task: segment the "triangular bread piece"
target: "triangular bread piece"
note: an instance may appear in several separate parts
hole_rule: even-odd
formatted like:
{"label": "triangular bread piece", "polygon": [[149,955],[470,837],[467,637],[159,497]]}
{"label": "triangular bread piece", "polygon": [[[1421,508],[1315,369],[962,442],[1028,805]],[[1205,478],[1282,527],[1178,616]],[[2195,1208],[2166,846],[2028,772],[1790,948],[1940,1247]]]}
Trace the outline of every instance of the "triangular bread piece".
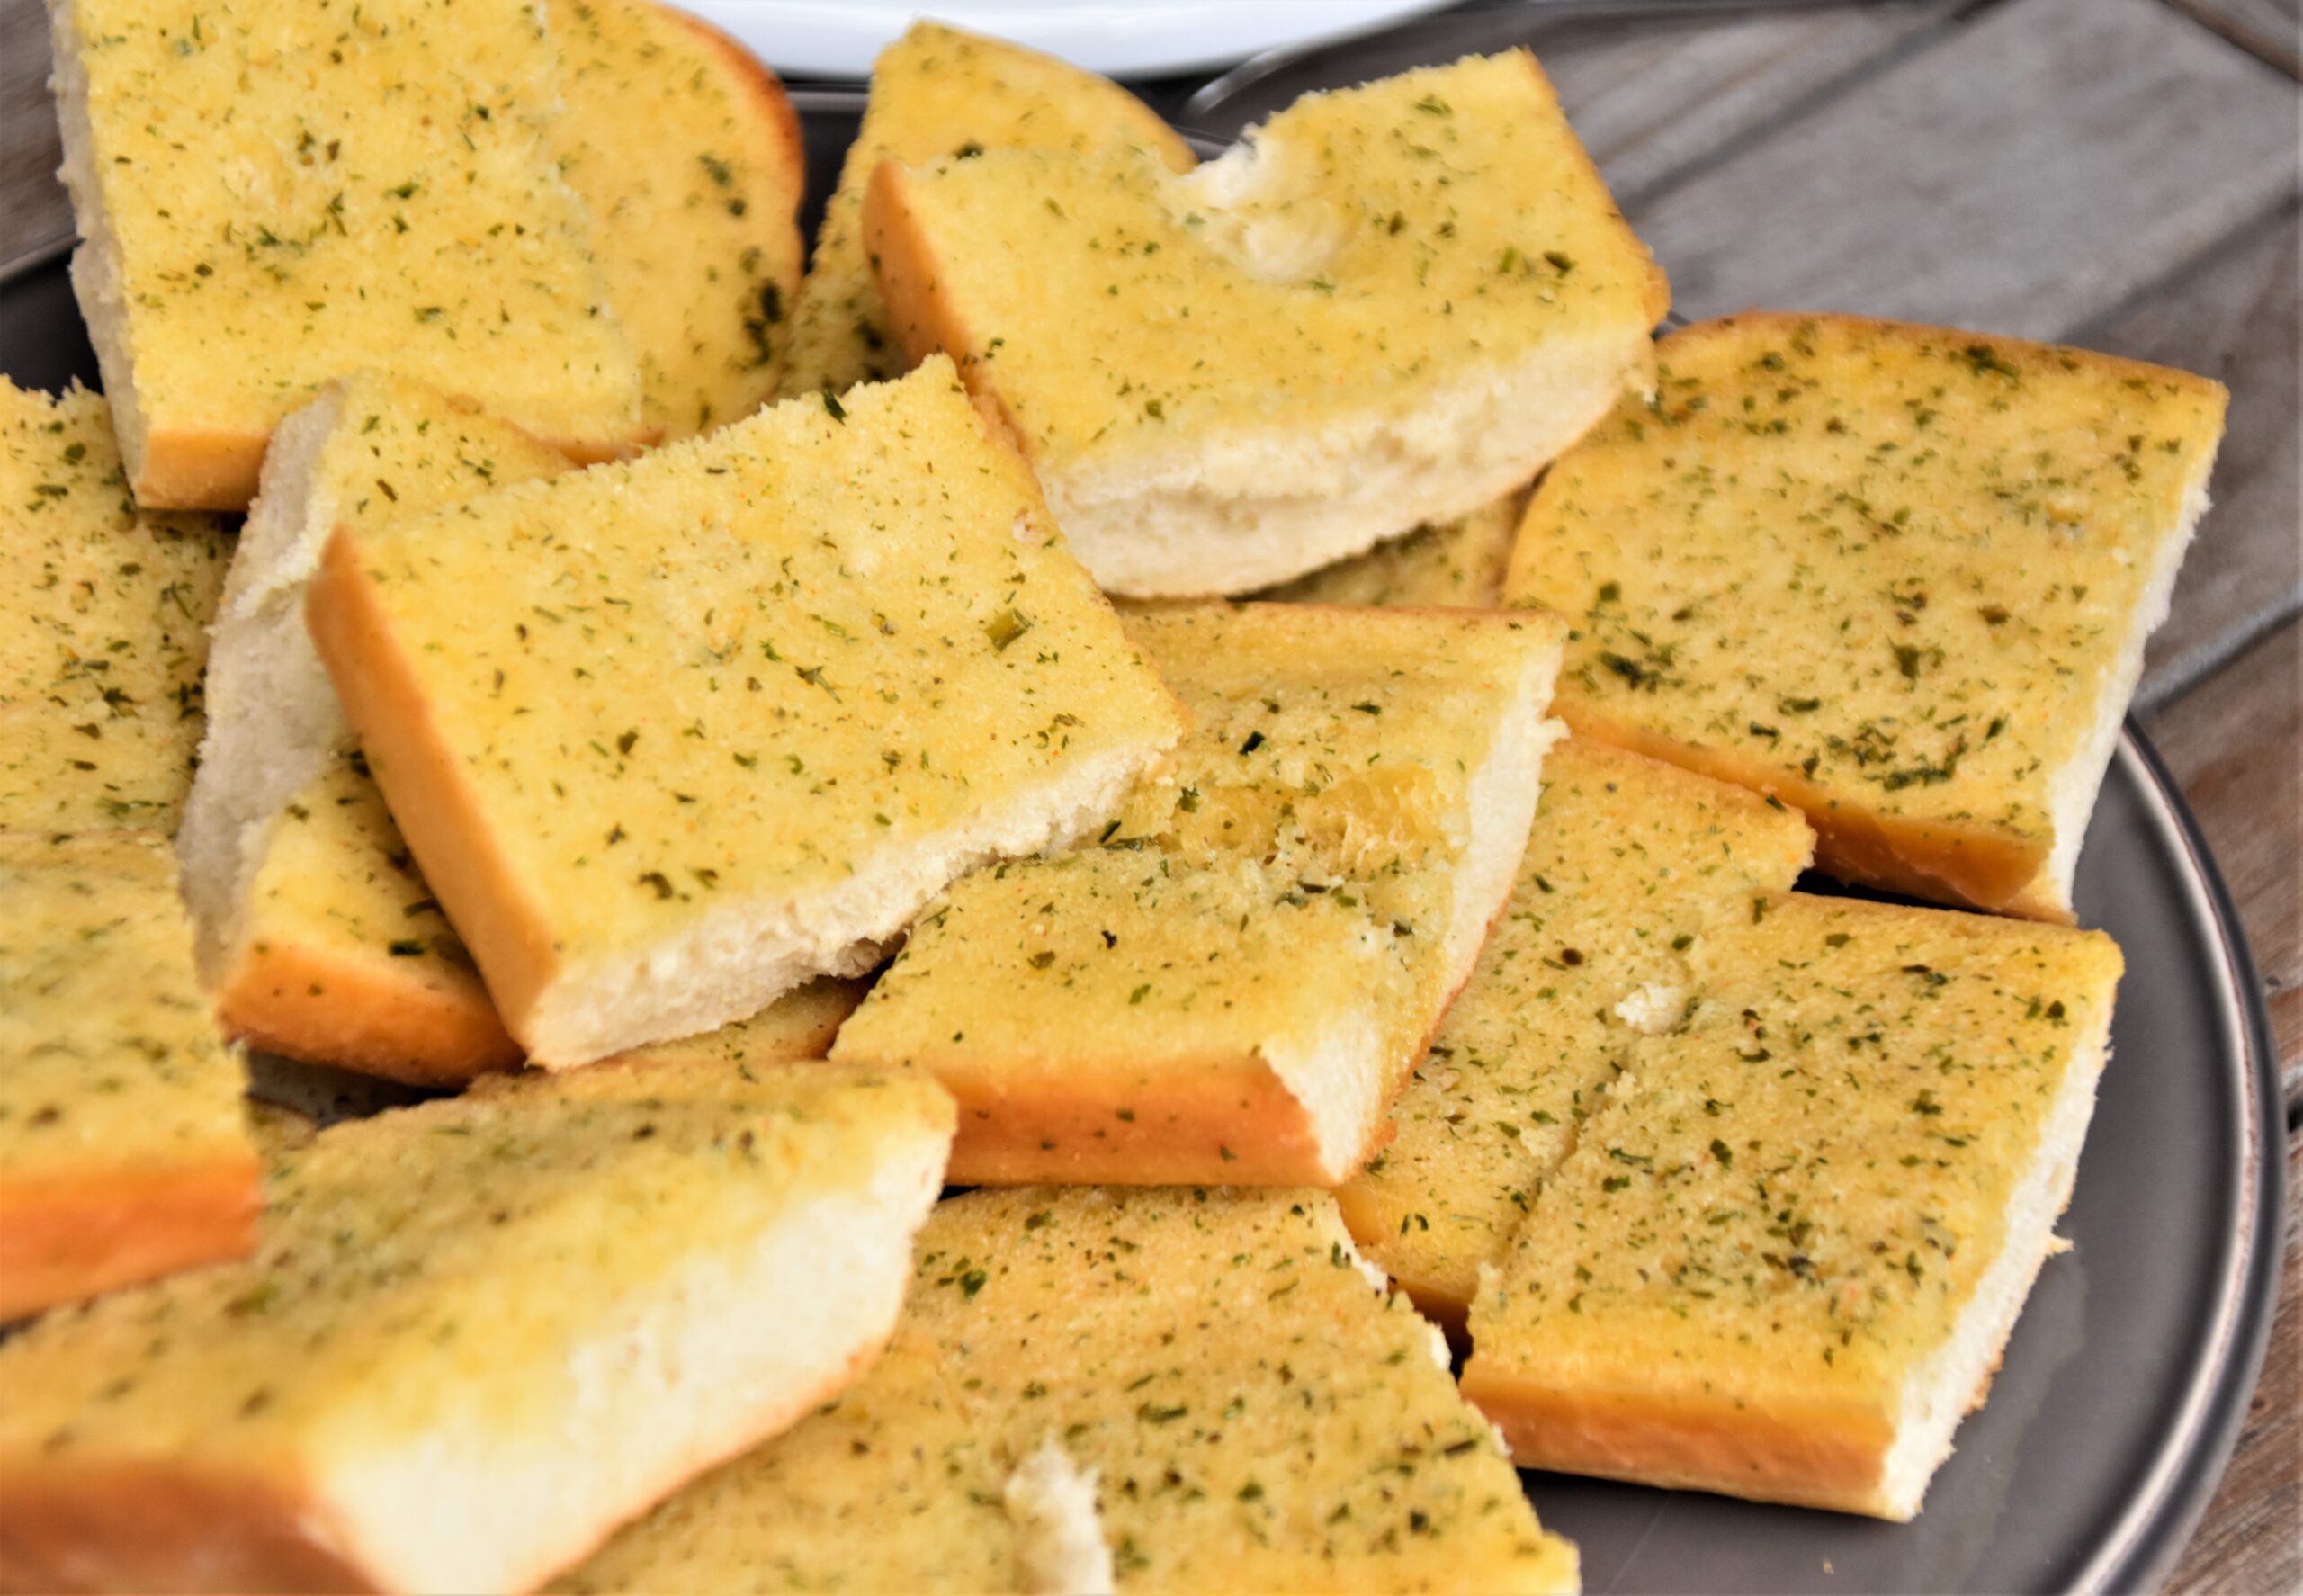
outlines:
{"label": "triangular bread piece", "polygon": [[806,173],[798,119],[777,78],[741,46],[705,22],[656,0],[576,0],[551,7],[548,20],[560,53],[564,110],[551,124],[549,142],[569,183],[590,211],[594,249],[609,299],[639,357],[643,420],[671,440],[749,415],[771,396],[803,257],[796,220]]}
{"label": "triangular bread piece", "polygon": [[1129,633],[1184,700],[1196,725],[1168,772],[1139,787],[1117,819],[1071,854],[1009,863],[958,881],[919,920],[903,952],[841,1033],[834,1057],[927,1066],[963,1106],[954,1178],[981,1183],[1071,1180],[1335,1184],[1377,1145],[1382,1110],[1472,967],[1525,844],[1550,725],[1541,717],[1560,642],[1548,621],[1530,628],[1500,614],[1255,605],[1174,607],[1130,616]]}
{"label": "triangular bread piece", "polygon": [[1747,923],[1754,894],[1788,890],[1808,860],[1813,836],[1800,816],[1745,790],[1578,737],[1565,740],[1546,756],[1542,797],[1510,901],[1423,1060],[1392,1110],[1397,1136],[1337,1197],[1355,1237],[1430,1316],[1460,1329],[1484,1265],[1502,1260],[1552,1170],[1575,1145],[1581,1119],[1598,1107],[1639,1036],[1678,1025],[1694,992],[1690,960],[1702,938]]}
{"label": "triangular bread piece", "polygon": [[639,371],[591,255],[591,224],[545,148],[547,121],[560,101],[555,49],[531,0],[364,0],[357,18],[327,6],[285,6],[251,14],[148,6],[133,0],[58,0],[50,8],[65,178],[82,240],[72,263],[75,290],[99,359],[134,495],[146,507],[240,509],[253,498],[271,431],[331,378],[375,366],[460,394],[581,458],[605,458],[643,438]]}
{"label": "triangular bread piece", "polygon": [[670,1500],[560,1582],[562,1591],[725,1590],[756,1580],[765,1567],[778,1588],[882,1591],[1145,1590],[1573,1592],[1577,1584],[1575,1548],[1542,1529],[1486,1422],[1463,1403],[1447,1375],[1445,1346],[1403,1300],[1375,1291],[1324,1193],[1065,1188],[975,1192],[942,1204],[921,1232],[910,1304],[887,1354],[847,1395],[784,1435]]}
{"label": "triangular bread piece", "polygon": [[1195,159],[1187,145],[1147,106],[1117,85],[1047,55],[922,19],[881,52],[874,65],[865,116],[844,158],[838,188],[829,198],[793,320],[780,381],[784,396],[802,395],[899,375],[909,364],[873,277],[861,221],[864,195],[872,175],[883,159],[915,164],[1009,147],[1083,149],[1122,144],[1142,147],[1175,172],[1188,170]]}
{"label": "triangular bread piece", "polygon": [[0,1575],[15,1588],[529,1590],[688,1478],[795,1421],[847,1385],[890,1332],[910,1274],[912,1235],[935,1199],[952,1125],[949,1099],[925,1079],[811,1066],[746,1071],[709,1061],[492,1080],[469,1094],[332,1126],[302,1149],[283,1151],[258,1255],[53,1315],[0,1349]]}
{"label": "triangular bread piece", "polygon": [[165,838],[124,829],[66,838],[0,832],[0,1322],[187,1267],[243,1254],[255,1244],[258,1157],[243,1116],[244,1071],[218,1033],[193,972],[191,940]]}
{"label": "triangular bread piece", "polygon": [[979,863],[1065,841],[1108,817],[1133,778],[1181,735],[1182,713],[1062,544],[1023,462],[987,430],[945,361],[897,381],[791,402],[630,462],[515,486],[453,507],[335,533],[307,600],[313,635],[396,821],[484,976],[507,1028],[538,1063],[565,1066],[742,1018],[816,974],[857,975],[947,881]]}
{"label": "triangular bread piece", "polygon": [[2205,498],[2227,399],[2220,384],[2162,367],[1983,335],[1834,316],[1756,314],[1688,327],[1658,345],[1663,371],[1653,402],[1630,401],[1545,478],[1527,513],[1506,587],[1508,603],[1546,606],[1575,621],[1560,710],[1576,729],[1775,795],[1804,811],[1819,833],[1818,865],[1842,878],[1947,902],[2068,922],[2077,853],[2121,720]]}
{"label": "triangular bread piece", "polygon": [[1180,177],[1140,150],[997,150],[918,167],[883,162],[865,201],[865,228],[882,291],[909,351],[946,350],[973,389],[995,400],[1041,477],[1052,508],[1082,560],[1107,590],[1138,597],[1241,593],[1293,578],[1427,523],[1459,516],[1522,484],[1653,373],[1650,331],[1668,303],[1662,276],[1622,220],[1533,58],[1519,50],[1307,97],[1250,132],[1238,148]]}
{"label": "triangular bread piece", "polygon": [[1577,1129],[1574,1149],[1546,1181],[1509,1260],[1485,1281],[1473,1309],[1465,1392],[1501,1425],[1521,1465],[1909,1520],[1963,1415],[1980,1402],[2067,1202],[2105,1056],[2120,951],[2102,934],[1950,912],[1791,894],[1759,898],[1742,929],[1698,941],[1685,1019],[1634,1046],[1622,1077]]}
{"label": "triangular bread piece", "polygon": [[0,587],[6,595],[0,630],[0,829],[76,832],[109,827],[175,830],[201,741],[207,637],[232,546],[221,523],[207,515],[140,513],[130,495],[105,400],[77,387],[53,399],[0,379]]}

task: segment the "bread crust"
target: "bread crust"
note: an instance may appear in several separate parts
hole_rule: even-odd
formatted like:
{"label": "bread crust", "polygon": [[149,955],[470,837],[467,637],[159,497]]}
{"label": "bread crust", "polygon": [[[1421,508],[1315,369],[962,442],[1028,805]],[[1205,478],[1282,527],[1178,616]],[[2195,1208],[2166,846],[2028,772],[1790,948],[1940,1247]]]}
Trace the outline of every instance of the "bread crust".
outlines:
{"label": "bread crust", "polygon": [[[1261,1058],[1237,1056],[1184,1062],[1164,1060],[1157,1080],[1119,1061],[1098,1066],[1073,1060],[1050,1066],[981,1059],[929,1068],[958,1103],[958,1125],[947,1176],[954,1184],[1211,1184],[1331,1185],[1350,1172],[1331,1168],[1332,1153],[1320,1146],[1309,1111]],[[1342,1154],[1358,1163],[1356,1149]]]}
{"label": "bread crust", "polygon": [[[0,1323],[197,1265],[246,1256],[255,1248],[262,1201],[257,1156],[250,1145],[173,1168],[103,1171],[60,1177],[0,1177]],[[0,1529],[0,1551],[4,1551],[5,1531]]]}
{"label": "bread crust", "polygon": [[417,856],[438,866],[426,871],[453,924],[482,968],[494,973],[488,985],[505,1030],[517,1039],[538,995],[558,973],[560,960],[536,895],[490,838],[472,788],[423,699],[409,662],[398,650],[355,538],[341,528],[332,535],[307,593],[306,614],[315,646],[330,673],[347,718],[370,754],[372,775]]}
{"label": "bread crust", "polygon": [[[789,175],[790,212],[795,228],[804,189],[805,148],[799,119],[779,76],[730,35],[701,18],[665,4],[653,6],[668,21],[688,31],[698,41],[717,57],[730,79],[740,85],[752,100],[761,130],[777,152],[781,167]],[[801,253],[795,250],[793,280],[784,284],[788,293],[796,287]]]}
{"label": "bread crust", "polygon": [[342,955],[320,948],[269,943],[245,946],[215,991],[218,1018],[229,1034],[264,1050],[418,1086],[455,1088],[488,1072],[515,1068],[524,1056],[482,992],[458,993],[379,967],[373,955]]}

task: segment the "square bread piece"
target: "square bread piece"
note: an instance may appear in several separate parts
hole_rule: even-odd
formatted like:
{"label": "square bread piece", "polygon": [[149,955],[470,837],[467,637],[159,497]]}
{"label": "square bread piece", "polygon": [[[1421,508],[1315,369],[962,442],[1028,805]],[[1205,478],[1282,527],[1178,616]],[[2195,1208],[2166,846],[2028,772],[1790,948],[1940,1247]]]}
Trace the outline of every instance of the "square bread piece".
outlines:
{"label": "square bread piece", "polygon": [[52,1316],[0,1349],[0,1582],[12,1589],[527,1591],[689,1478],[793,1422],[846,1386],[889,1335],[910,1275],[911,1239],[935,1199],[952,1125],[949,1100],[926,1079],[810,1066],[742,1072],[706,1062],[491,1080],[470,1093],[338,1125],[280,1158],[258,1255]]}
{"label": "square bread piece", "polygon": [[777,78],[739,44],[704,22],[654,0],[564,0],[548,12],[560,55],[564,112],[551,122],[548,145],[591,215],[594,249],[609,299],[638,355],[644,421],[666,438],[679,438],[750,414],[772,396],[788,306],[800,285],[803,250],[796,219],[806,171],[797,118]]}
{"label": "square bread piece", "polygon": [[397,516],[420,514],[569,469],[566,456],[417,384],[372,373],[327,386],[318,399],[281,423],[224,588],[208,676],[209,727],[178,840],[186,896],[198,928],[201,969],[228,1029],[274,1053],[422,1084],[453,1085],[522,1058],[386,810],[304,623],[306,587],[336,528],[361,533]]}
{"label": "square bread piece", "polygon": [[510,488],[457,507],[336,533],[307,599],[314,638],[392,813],[485,978],[507,1028],[539,1064],[561,1067],[747,1017],[815,974],[857,975],[947,881],[981,862],[1063,842],[1109,818],[1132,779],[1182,734],[1182,713],[1062,544],[1023,461],[987,430],[945,360],[898,381],[790,403],[636,461]]}
{"label": "square bread piece", "polygon": [[2164,617],[2178,566],[2205,501],[2227,395],[2209,380],[2105,356],[1967,333],[1836,317],[1756,314],[1689,327],[1658,345],[1663,370],[1653,403],[1631,401],[1551,471],[1529,505],[1507,581],[1507,603],[1544,605],[1574,621],[1560,712],[1579,731],[1777,795],[1804,810],[1818,832],[1818,865],[1840,877],[1949,903],[2069,922],[2076,856],[2151,631]]}
{"label": "square bread piece", "polygon": [[793,397],[899,375],[909,365],[872,274],[863,232],[862,211],[867,182],[883,159],[921,165],[943,157],[964,157],[987,148],[1026,147],[1082,150],[1115,145],[1140,146],[1172,171],[1187,171],[1196,159],[1188,147],[1154,112],[1116,84],[1034,50],[921,19],[880,53],[874,66],[863,121],[843,160],[838,186],[829,202],[792,324],[780,391]]}
{"label": "square bread piece", "polygon": [[189,1266],[246,1254],[255,1244],[260,1199],[257,1155],[243,1115],[244,1071],[219,1035],[193,972],[190,937],[165,838],[126,830],[58,838],[0,832],[0,1323]]}
{"label": "square bread piece", "polygon": [[232,548],[220,523],[211,516],[140,514],[129,492],[104,399],[76,386],[56,399],[0,380],[0,590],[6,594],[0,632],[0,829],[78,831],[119,827],[175,830],[201,740],[208,632]]}
{"label": "square bread piece", "polygon": [[639,372],[590,252],[590,225],[542,141],[560,94],[553,49],[535,0],[364,0],[355,8],[232,0],[50,0],[63,166],[82,240],[72,263],[75,290],[99,358],[135,498],[146,507],[240,509],[251,499],[272,429],[332,377],[376,366],[461,394],[578,456],[599,459],[642,438]]}
{"label": "square bread piece", "polygon": [[954,1179],[1000,1185],[1043,1180],[1334,1185],[1378,1145],[1382,1112],[1472,967],[1526,842],[1551,725],[1542,718],[1560,643],[1552,623],[1492,614],[1263,605],[1175,607],[1129,617],[1129,632],[1182,697],[1196,725],[1169,771],[1138,787],[1118,819],[1071,854],[1007,864],[957,881],[915,924],[906,947],[841,1034],[834,1057],[929,1067],[961,1102]]}
{"label": "square bread piece", "polygon": [[1039,473],[1052,507],[1082,560],[1108,591],[1142,597],[1244,593],[1304,574],[1423,524],[1463,515],[1519,486],[1653,376],[1652,329],[1669,302],[1662,275],[1622,220],[1533,58],[1520,50],[1301,99],[1221,157],[1180,176],[1142,150],[998,150],[920,167],[883,163],[865,201],[865,228],[881,289],[908,350],[947,350],[974,389],[996,401]]}
{"label": "square bread piece", "polygon": [[1438,524],[1420,526],[1408,534],[1257,596],[1266,600],[1352,605],[1494,607],[1501,602],[1502,583],[1528,494],[1516,489],[1463,516]]}
{"label": "square bread piece", "polygon": [[1581,738],[1567,739],[1546,756],[1542,797],[1510,901],[1420,1064],[1392,1109],[1396,1136],[1337,1197],[1362,1249],[1437,1320],[1460,1330],[1485,1264],[1502,1260],[1546,1179],[1576,1143],[1579,1124],[1599,1106],[1635,1038],[1678,1025],[1693,989],[1689,961],[1698,940],[1747,921],[1754,893],[1788,890],[1809,858],[1813,835],[1798,814],[1743,789]]}
{"label": "square bread piece", "polygon": [[562,1581],[564,1591],[864,1592],[1567,1592],[1577,1588],[1574,1547],[1541,1529],[1490,1427],[1455,1391],[1438,1337],[1402,1300],[1373,1289],[1328,1197],[1318,1193],[1061,1188],[971,1193],[941,1205],[921,1233],[906,1315],[883,1358],[845,1397],[765,1447],[668,1501]]}
{"label": "square bread piece", "polygon": [[2120,953],[2106,936],[2037,924],[1823,897],[1755,899],[1756,925],[1698,944],[1692,1011],[1680,1028],[1645,1040],[1539,1196],[1509,1260],[1485,1281],[1473,1309],[1465,1392],[1501,1425],[1521,1466],[1909,1520],[1964,1413],[1980,1403],[2068,1198],[2105,1054]]}

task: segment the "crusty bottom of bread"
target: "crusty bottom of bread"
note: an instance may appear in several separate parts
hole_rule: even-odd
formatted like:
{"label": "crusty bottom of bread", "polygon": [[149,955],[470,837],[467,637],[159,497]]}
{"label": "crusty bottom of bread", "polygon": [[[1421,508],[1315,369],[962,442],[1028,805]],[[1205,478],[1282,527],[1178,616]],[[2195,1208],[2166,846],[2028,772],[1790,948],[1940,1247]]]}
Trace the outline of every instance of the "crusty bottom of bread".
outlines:
{"label": "crusty bottom of bread", "polygon": [[2054,1220],[2067,1206],[2107,1045],[2108,1013],[2101,1030],[2075,1045],[2032,1161],[2009,1203],[2004,1238],[1945,1342],[1910,1371],[1892,1412],[1883,1405],[1831,1403],[1758,1405],[1726,1391],[1696,1394],[1647,1392],[1619,1375],[1607,1384],[1573,1386],[1546,1382],[1540,1360],[1527,1360],[1526,1373],[1506,1372],[1475,1352],[1462,1378],[1464,1394],[1497,1423],[1519,1466],[1908,1521],[1919,1512],[1928,1483],[1951,1449],[1958,1420],[1983,1406],[2021,1310],[2045,1260],[2064,1248],[2053,1234]]}
{"label": "crusty bottom of bread", "polygon": [[454,1088],[481,1074],[516,1067],[524,1057],[482,993],[458,994],[378,968],[375,957],[270,942],[244,947],[214,991],[219,1020],[229,1034],[269,1052],[418,1086]]}
{"label": "crusty bottom of bread", "polygon": [[251,1148],[175,1168],[93,1173],[65,1179],[0,1178],[0,1323],[197,1265],[245,1256],[254,1249],[262,1202],[257,1159]]}

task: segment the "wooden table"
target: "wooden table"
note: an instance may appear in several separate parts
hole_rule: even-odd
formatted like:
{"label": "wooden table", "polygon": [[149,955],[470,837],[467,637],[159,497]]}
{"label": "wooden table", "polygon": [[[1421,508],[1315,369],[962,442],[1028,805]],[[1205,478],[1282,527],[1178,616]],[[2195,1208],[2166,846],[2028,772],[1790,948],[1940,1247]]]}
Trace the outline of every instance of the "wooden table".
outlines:
{"label": "wooden table", "polygon": [[[2231,424],[2213,482],[2216,501],[2152,651],[2137,710],[2206,828],[2247,926],[2270,999],[2290,1122],[2285,1277],[2267,1369],[2229,1472],[2170,1587],[2186,1592],[2303,1589],[2303,1135],[2294,1129],[2303,1096],[2303,507],[2298,476],[2303,211],[2299,211],[2303,0],[1895,0],[1882,4],[1702,11],[1690,5],[1601,22],[1549,20],[1528,7],[1528,31],[1628,215],[1671,273],[1678,309],[1694,318],[1754,305],[1865,311],[2066,341],[2209,372],[2232,388]],[[39,0],[0,0],[0,270],[69,236],[47,100],[45,30]],[[1176,104],[1185,85],[1160,85],[1154,95]]]}

